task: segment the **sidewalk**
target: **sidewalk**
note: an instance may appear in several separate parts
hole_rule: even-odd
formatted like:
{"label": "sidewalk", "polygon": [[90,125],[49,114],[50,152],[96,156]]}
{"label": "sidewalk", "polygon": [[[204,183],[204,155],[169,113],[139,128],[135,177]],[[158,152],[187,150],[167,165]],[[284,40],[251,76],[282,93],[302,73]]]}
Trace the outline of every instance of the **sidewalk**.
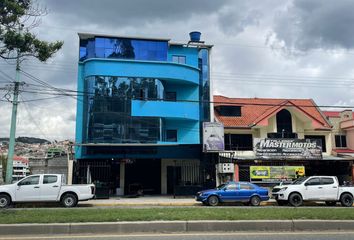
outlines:
{"label": "sidewalk", "polygon": [[[191,196],[187,197],[176,196],[176,198],[170,195],[169,196],[163,195],[165,196],[149,196],[133,197],[135,198],[129,197],[112,197],[108,199],[95,199],[83,202],[79,202],[79,206],[91,206],[97,207],[120,206],[201,206],[202,203],[195,201],[194,197]],[[270,199],[269,201],[265,202],[261,202],[261,206],[272,205],[276,205],[274,200]]]}

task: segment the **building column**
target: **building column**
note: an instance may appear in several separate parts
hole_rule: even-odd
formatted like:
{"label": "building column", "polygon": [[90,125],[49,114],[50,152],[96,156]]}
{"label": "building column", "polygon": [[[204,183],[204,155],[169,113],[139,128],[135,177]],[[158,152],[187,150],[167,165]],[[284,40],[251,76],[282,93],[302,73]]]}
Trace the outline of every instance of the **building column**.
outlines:
{"label": "building column", "polygon": [[239,165],[238,164],[234,164],[234,181],[238,182],[239,180]]}
{"label": "building column", "polygon": [[124,191],[125,179],[125,164],[122,160],[120,163],[120,194],[123,195],[124,195]]}
{"label": "building column", "polygon": [[67,180],[68,185],[72,185],[73,173],[73,163],[74,161],[69,159],[68,161],[68,165]]}

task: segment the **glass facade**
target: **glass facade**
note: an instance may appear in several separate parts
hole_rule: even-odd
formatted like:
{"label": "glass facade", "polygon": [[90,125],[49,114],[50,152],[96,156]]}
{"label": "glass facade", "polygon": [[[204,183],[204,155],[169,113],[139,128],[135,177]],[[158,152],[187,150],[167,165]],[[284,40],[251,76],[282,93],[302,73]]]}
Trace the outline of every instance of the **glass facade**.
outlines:
{"label": "glass facade", "polygon": [[108,58],[125,59],[138,60],[161,61],[167,61],[168,41],[144,40],[137,39],[119,38],[96,37],[89,39],[80,39],[80,62],[90,58]]}
{"label": "glass facade", "polygon": [[157,79],[145,78],[132,78],[122,77],[100,76],[92,76],[85,79],[85,91],[88,95],[84,99],[84,112],[85,110],[84,126],[86,126],[87,131],[84,137],[85,143],[155,143],[161,139],[161,119],[157,117],[131,117],[131,104],[132,100],[145,99],[163,99],[164,93],[164,87],[161,81]]}
{"label": "glass facade", "polygon": [[201,70],[200,79],[200,102],[201,100],[200,107],[200,121],[203,122],[203,121],[208,122],[210,121],[210,89],[209,58],[209,53],[208,49],[201,49],[199,52],[199,69]]}

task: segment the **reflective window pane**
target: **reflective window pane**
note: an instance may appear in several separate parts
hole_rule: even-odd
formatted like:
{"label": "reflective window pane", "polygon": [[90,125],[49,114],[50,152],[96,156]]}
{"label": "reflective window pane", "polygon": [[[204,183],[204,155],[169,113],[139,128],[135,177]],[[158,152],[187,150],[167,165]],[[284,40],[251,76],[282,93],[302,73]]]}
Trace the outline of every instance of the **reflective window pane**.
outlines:
{"label": "reflective window pane", "polygon": [[[86,47],[86,58],[94,58],[92,57],[104,58],[133,59],[138,60],[163,61],[167,61],[167,49],[168,45],[167,41],[159,41],[147,40],[133,39],[119,38],[97,37],[90,39],[80,40],[80,47]],[[80,53],[80,61],[85,60]]]}
{"label": "reflective window pane", "polygon": [[85,87],[85,91],[89,93],[84,102],[85,120],[85,124],[88,129],[84,140],[89,143],[155,143],[160,140],[160,118],[156,117],[135,117],[131,116],[131,100],[138,99],[158,100],[163,98],[164,94],[164,89],[163,84],[159,79],[141,78],[113,77],[109,76],[94,76],[86,78]]}

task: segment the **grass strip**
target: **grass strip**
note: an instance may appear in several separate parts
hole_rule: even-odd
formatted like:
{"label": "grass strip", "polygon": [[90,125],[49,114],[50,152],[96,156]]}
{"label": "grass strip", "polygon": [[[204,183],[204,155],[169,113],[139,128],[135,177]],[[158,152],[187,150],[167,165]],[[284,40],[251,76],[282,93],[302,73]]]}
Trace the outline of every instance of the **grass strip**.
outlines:
{"label": "grass strip", "polygon": [[88,222],[108,222],[131,221],[142,221],[165,220],[169,221],[176,220],[280,220],[303,219],[343,220],[354,220],[354,208],[262,208],[194,208],[155,208],[113,208],[91,209],[82,209],[78,208],[72,209],[24,209],[22,210],[8,209],[0,211],[0,224],[31,223],[45,223]]}

